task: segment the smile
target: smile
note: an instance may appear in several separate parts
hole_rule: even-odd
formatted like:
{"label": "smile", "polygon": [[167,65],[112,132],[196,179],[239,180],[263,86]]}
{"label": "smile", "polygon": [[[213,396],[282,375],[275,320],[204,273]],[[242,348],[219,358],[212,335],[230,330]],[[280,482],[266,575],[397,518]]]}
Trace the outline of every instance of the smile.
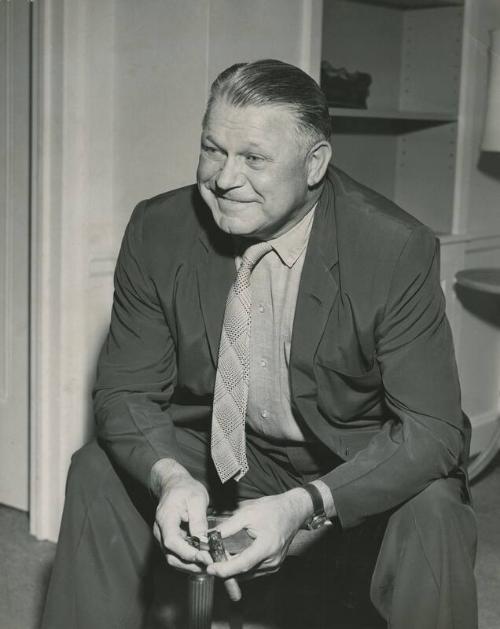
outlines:
{"label": "smile", "polygon": [[253,202],[252,200],[236,199],[226,197],[228,196],[215,195],[219,202],[222,201],[227,203],[238,204],[248,204]]}

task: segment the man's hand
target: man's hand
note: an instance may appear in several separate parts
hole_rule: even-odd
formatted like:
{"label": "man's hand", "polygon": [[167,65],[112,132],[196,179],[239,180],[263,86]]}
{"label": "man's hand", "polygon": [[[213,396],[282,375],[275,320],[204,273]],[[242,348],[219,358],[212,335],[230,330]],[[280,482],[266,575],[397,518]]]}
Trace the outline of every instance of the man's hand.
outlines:
{"label": "man's hand", "polygon": [[200,537],[206,536],[208,527],[206,515],[209,499],[206,488],[199,482],[192,477],[184,467],[172,459],[162,459],[153,466],[151,474],[151,488],[159,500],[153,530],[155,537],[166,554],[166,558],[169,565],[184,571],[199,573],[212,561],[208,552],[197,550],[186,541],[187,527],[190,535]]}
{"label": "man's hand", "polygon": [[208,566],[207,572],[219,577],[226,578],[251,572],[251,576],[258,576],[277,571],[286,555],[289,546],[294,536],[313,511],[311,499],[305,490],[298,488],[282,494],[247,501],[229,518],[217,526],[224,539],[244,529],[254,540],[247,548],[227,561],[214,563]]}

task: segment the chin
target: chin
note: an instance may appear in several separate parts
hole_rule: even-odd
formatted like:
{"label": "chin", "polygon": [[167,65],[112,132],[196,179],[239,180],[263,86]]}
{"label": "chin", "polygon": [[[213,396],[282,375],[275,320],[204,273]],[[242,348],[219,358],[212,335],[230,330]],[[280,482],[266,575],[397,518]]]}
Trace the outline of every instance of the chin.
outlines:
{"label": "chin", "polygon": [[259,225],[253,224],[247,220],[240,213],[239,215],[235,213],[230,215],[222,211],[216,206],[211,206],[211,211],[214,221],[219,228],[226,233],[238,236],[251,236],[257,231],[259,231]]}
{"label": "chin", "polygon": [[258,231],[258,227],[252,226],[245,224],[240,221],[229,218],[219,215],[218,217],[214,217],[216,223],[220,229],[226,233],[237,236],[253,236]]}

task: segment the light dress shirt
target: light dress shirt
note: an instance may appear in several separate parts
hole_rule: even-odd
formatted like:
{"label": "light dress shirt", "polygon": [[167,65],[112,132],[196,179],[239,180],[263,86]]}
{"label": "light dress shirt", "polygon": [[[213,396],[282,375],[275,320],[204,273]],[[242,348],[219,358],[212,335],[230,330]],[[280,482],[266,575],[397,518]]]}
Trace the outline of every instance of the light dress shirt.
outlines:
{"label": "light dress shirt", "polygon": [[[304,442],[306,438],[292,412],[290,396],[289,363],[293,322],[301,274],[315,211],[315,205],[297,224],[285,233],[269,241],[273,247],[255,266],[249,279],[252,297],[251,316],[250,359],[249,389],[246,422],[256,434],[278,441]],[[321,492],[327,513],[333,508],[333,498],[327,485],[318,479],[315,483]],[[241,263],[241,257],[237,256],[235,260],[237,269]]]}

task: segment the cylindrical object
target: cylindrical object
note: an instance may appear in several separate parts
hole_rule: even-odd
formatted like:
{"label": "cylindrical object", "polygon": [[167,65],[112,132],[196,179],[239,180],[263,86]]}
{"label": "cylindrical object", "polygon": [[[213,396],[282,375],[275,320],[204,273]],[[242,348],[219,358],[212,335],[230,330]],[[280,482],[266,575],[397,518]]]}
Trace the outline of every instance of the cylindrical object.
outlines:
{"label": "cylindrical object", "polygon": [[210,629],[213,609],[214,589],[214,577],[207,574],[194,574],[189,577],[188,610],[188,625],[189,629]]}
{"label": "cylindrical object", "polygon": [[224,585],[227,593],[231,601],[235,602],[239,602],[241,600],[242,596],[241,590],[239,584],[235,578],[229,578],[224,581]]}

